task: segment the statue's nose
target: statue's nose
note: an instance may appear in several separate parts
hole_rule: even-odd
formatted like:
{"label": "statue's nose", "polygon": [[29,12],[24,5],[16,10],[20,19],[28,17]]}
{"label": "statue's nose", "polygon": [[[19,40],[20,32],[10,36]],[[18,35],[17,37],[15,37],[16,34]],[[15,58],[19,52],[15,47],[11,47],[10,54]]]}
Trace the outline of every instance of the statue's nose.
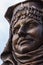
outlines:
{"label": "statue's nose", "polygon": [[21,38],[22,35],[24,37],[25,36],[25,32],[23,28],[24,27],[20,27],[19,31],[18,29],[18,34]]}

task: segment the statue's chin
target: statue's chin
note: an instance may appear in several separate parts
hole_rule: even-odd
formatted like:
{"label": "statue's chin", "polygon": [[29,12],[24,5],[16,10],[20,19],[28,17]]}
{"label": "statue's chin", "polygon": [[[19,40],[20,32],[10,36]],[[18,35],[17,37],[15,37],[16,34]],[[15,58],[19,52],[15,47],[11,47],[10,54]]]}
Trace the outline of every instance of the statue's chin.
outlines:
{"label": "statue's chin", "polygon": [[15,59],[22,63],[26,63],[30,61],[31,57],[31,55],[29,55],[29,53],[20,54],[20,53],[15,52],[13,56],[15,57],[13,58],[17,58]]}
{"label": "statue's chin", "polygon": [[21,44],[23,45],[16,45],[16,49],[15,49],[17,53],[21,54],[25,54],[38,48],[38,44],[37,46],[35,42],[32,43],[31,41],[30,43],[26,42],[26,43]]}

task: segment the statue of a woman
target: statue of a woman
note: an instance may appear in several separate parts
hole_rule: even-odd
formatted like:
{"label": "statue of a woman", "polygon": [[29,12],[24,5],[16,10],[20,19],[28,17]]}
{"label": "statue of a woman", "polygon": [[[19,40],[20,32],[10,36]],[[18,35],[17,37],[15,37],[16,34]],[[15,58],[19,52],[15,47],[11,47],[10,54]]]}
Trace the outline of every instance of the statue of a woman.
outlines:
{"label": "statue of a woman", "polygon": [[10,34],[9,39],[5,48],[2,54],[1,55],[1,59],[3,60],[3,64],[1,65],[43,65],[43,1],[39,0],[28,0],[23,2],[22,2],[12,6],[8,8],[7,13],[6,11],[5,17],[8,21],[10,25]]}

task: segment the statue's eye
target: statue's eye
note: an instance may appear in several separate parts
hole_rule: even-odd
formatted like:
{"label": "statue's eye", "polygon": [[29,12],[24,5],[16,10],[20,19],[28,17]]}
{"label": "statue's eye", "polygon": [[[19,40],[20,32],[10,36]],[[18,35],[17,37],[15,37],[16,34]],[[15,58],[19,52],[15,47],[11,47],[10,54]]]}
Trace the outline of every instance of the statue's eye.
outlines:
{"label": "statue's eye", "polygon": [[20,27],[19,24],[18,26],[14,28],[13,33],[14,34],[16,34],[18,31]]}
{"label": "statue's eye", "polygon": [[27,29],[31,29],[38,26],[38,23],[36,22],[31,21],[29,22],[24,25],[24,29],[26,30]]}
{"label": "statue's eye", "polygon": [[28,25],[29,28],[37,27],[38,24],[35,22],[30,22]]}

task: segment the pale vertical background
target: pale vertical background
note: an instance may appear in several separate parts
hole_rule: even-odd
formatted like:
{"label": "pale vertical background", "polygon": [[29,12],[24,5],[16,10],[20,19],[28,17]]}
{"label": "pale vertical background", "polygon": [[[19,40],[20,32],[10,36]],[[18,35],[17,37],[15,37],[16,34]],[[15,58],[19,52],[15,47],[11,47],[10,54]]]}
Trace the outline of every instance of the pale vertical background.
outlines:
{"label": "pale vertical background", "polygon": [[[0,54],[1,54],[3,50],[6,45],[7,41],[9,37],[9,24],[5,18],[4,19],[4,15],[8,7],[15,4],[26,0],[0,0]],[[2,60],[0,58],[0,65],[2,64]]]}

